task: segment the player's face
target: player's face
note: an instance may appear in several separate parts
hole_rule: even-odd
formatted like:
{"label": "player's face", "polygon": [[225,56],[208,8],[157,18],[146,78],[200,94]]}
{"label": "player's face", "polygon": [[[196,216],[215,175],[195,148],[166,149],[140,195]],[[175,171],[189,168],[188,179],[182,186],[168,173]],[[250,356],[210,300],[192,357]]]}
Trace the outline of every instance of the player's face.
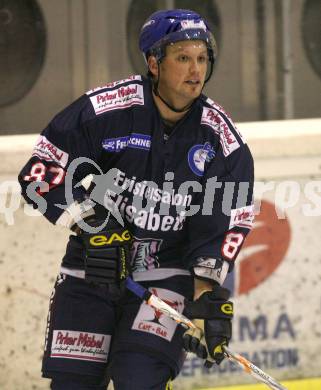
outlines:
{"label": "player's face", "polygon": [[161,96],[170,102],[176,107],[183,107],[187,105],[193,100],[199,96],[203,87],[206,75],[208,60],[207,49],[206,44],[202,41],[199,40],[195,41],[183,41],[167,46],[166,51],[166,55],[160,65],[159,91]]}

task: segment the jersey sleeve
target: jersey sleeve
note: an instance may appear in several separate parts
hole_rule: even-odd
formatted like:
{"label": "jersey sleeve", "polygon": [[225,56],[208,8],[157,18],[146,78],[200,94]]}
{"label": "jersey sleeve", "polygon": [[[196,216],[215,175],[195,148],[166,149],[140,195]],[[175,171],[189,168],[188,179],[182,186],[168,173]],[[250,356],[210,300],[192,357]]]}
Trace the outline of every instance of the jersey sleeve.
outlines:
{"label": "jersey sleeve", "polygon": [[[88,97],[84,95],[69,106],[56,116],[42,132],[39,136],[34,147],[31,157],[21,171],[18,178],[22,190],[22,194],[28,203],[39,209],[50,222],[56,223],[59,219],[71,205],[71,199],[76,203],[81,204],[86,197],[86,191],[84,187],[77,184],[88,175],[95,171],[94,165],[88,162],[99,160],[99,134],[91,131],[86,124],[93,114],[92,107],[88,102]],[[72,162],[76,163],[74,173],[70,175],[68,170]],[[83,160],[75,160],[81,158]]]}
{"label": "jersey sleeve", "polygon": [[221,139],[219,147],[214,158],[210,161],[203,177],[203,190],[199,197],[197,204],[201,206],[198,212],[188,218],[188,234],[189,248],[186,257],[189,269],[193,267],[205,257],[229,261],[229,272],[233,269],[234,263],[247,235],[252,227],[254,215],[253,208],[253,198],[254,166],[251,152],[241,136],[234,128],[232,124],[228,123],[230,132],[221,134],[221,138],[229,135],[230,144],[234,136],[237,144],[230,148],[223,147],[229,145],[226,139]]}

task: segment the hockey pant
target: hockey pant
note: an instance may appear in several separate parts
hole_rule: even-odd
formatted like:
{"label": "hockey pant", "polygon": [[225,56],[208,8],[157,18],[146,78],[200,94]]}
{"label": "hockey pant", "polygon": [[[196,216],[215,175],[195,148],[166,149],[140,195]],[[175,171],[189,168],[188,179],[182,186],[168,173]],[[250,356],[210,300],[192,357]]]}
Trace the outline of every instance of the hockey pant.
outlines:
{"label": "hockey pant", "polygon": [[[50,300],[42,371],[44,377],[52,379],[51,388],[55,390],[104,390],[112,378],[115,390],[162,390],[169,389],[169,381],[177,376],[184,362],[185,354],[182,348],[182,335],[184,330],[171,319],[150,307],[128,291],[120,303],[116,305],[108,299],[108,286],[88,284],[84,279],[59,274]],[[179,275],[166,279],[140,283],[181,312],[183,311],[185,297],[190,299],[193,292],[192,277]]]}

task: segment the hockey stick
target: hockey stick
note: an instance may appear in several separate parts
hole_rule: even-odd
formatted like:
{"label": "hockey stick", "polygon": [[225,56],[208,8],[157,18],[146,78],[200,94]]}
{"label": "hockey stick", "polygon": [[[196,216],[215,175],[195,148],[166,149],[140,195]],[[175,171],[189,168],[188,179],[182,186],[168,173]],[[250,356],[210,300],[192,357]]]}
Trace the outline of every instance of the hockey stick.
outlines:
{"label": "hockey stick", "polygon": [[[155,309],[160,311],[187,329],[191,328],[195,329],[196,327],[193,322],[158,297],[153,294],[148,290],[128,277],[126,280],[126,286],[129,290],[142,299],[149,305]],[[266,373],[242,356],[232,351],[227,347],[223,347],[225,356],[234,363],[239,365],[244,371],[274,390],[287,390],[287,389]]]}
{"label": "hockey stick", "polygon": [[224,351],[227,358],[231,361],[238,364],[243,370],[251,375],[255,378],[268,386],[272,389],[277,390],[288,390],[273,378],[244,357],[232,351],[228,347],[224,347]]}

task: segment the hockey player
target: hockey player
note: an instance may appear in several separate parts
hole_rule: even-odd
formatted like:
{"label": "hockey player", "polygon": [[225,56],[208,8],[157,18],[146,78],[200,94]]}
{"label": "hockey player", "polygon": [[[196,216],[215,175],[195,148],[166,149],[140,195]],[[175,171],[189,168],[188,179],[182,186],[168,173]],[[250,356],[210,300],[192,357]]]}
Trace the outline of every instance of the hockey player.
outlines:
{"label": "hockey player", "polygon": [[[252,223],[252,208],[253,162],[249,149],[227,113],[216,103],[202,94],[203,85],[210,79],[216,57],[215,41],[205,20],[193,11],[177,9],[153,13],[142,27],[139,44],[148,65],[148,77],[136,75],[89,91],[57,115],[42,132],[35,146],[32,156],[19,175],[23,194],[28,202],[37,206],[46,205],[41,212],[53,224],[66,226],[72,230],[50,305],[42,370],[44,377],[51,378],[52,390],[103,390],[111,377],[116,390],[165,389],[178,374],[185,357],[184,347],[206,360],[208,366],[223,360],[222,346],[230,341],[233,306],[229,299],[229,293],[222,285],[228,272],[232,272],[234,262]],[[128,274],[174,307],[197,321],[199,332],[186,332],[170,319],[147,306],[123,288],[123,280]],[[89,174],[93,175],[92,185],[87,190],[79,184]]]}

